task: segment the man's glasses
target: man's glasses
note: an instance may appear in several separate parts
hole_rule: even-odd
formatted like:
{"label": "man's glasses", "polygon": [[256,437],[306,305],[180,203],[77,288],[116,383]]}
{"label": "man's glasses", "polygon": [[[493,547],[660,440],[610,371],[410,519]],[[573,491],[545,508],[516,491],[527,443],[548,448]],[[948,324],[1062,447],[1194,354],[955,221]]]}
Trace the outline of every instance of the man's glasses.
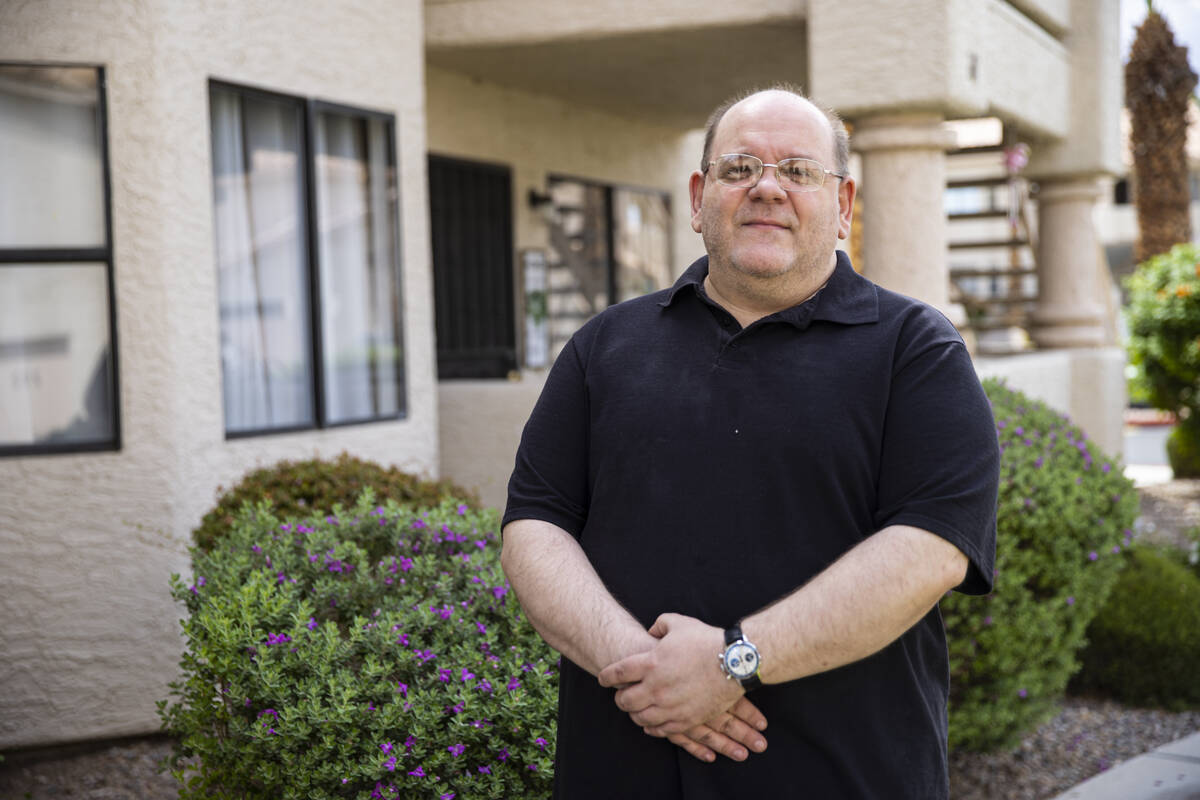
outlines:
{"label": "man's glasses", "polygon": [[784,159],[777,164],[766,164],[752,154],[723,154],[708,163],[707,167],[712,170],[717,183],[736,188],[753,188],[759,181],[765,167],[775,167],[776,179],[781,188],[790,192],[811,192],[821,188],[827,174],[842,180],[847,176],[824,168],[819,162],[803,158]]}

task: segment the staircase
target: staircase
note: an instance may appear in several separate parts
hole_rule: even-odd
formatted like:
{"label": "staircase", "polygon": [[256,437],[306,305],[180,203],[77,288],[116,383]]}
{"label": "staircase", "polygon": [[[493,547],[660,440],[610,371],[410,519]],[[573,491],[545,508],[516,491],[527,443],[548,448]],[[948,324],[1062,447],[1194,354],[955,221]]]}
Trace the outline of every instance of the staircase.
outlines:
{"label": "staircase", "polygon": [[975,332],[978,352],[989,356],[1025,352],[1033,346],[1028,334],[1029,322],[1037,300],[1037,274],[1035,260],[1036,231],[1032,229],[1028,182],[1018,174],[1008,175],[1003,144],[954,150],[947,155],[947,182],[944,197],[948,228],[951,299],[965,306],[971,328]]}

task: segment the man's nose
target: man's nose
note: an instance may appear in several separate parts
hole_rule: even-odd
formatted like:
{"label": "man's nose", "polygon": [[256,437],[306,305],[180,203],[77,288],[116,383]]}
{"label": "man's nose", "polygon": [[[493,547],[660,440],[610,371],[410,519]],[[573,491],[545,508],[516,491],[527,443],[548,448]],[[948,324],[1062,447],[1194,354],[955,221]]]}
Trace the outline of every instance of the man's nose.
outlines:
{"label": "man's nose", "polygon": [[777,165],[764,164],[762,171],[756,184],[750,189],[750,193],[765,199],[786,198],[787,193],[778,182]]}

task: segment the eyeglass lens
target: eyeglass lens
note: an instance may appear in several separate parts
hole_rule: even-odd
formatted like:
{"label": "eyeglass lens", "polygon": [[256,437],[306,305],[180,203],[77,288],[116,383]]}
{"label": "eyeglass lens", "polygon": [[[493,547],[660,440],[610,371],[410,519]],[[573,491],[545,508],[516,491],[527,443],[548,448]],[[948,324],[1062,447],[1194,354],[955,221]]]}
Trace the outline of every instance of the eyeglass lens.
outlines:
{"label": "eyeglass lens", "polygon": [[[760,178],[764,169],[763,161],[754,156],[738,154],[726,154],[718,157],[716,161],[716,180],[725,185],[741,188],[747,188],[756,185]],[[817,162],[807,159],[796,158],[782,160],[775,167],[777,180],[786,191],[810,191],[820,188],[824,182],[825,174],[824,168]]]}

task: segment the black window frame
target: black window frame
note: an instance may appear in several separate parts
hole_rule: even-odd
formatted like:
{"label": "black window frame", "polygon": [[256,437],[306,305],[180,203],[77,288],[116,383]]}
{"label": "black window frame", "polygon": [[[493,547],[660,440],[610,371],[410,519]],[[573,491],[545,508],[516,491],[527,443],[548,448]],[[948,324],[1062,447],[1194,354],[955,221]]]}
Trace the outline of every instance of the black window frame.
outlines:
{"label": "black window frame", "polygon": [[[212,90],[216,89],[236,93],[242,96],[297,105],[300,112],[301,180],[306,226],[304,241],[307,278],[311,372],[309,390],[314,424],[228,431],[225,409],[222,402],[224,437],[226,441],[400,420],[408,418],[407,358],[404,333],[405,309],[403,286],[403,232],[401,222],[403,203],[396,114],[313,97],[296,95],[212,77],[208,80],[210,157],[212,152]],[[317,188],[314,141],[317,117],[322,111],[385,122],[390,167],[394,173],[396,201],[394,223],[395,236],[393,268],[396,282],[397,314],[397,348],[400,355],[397,395],[397,411],[389,414],[331,422],[327,420],[322,332],[321,264],[317,223]],[[225,379],[223,365],[220,374]]]}
{"label": "black window frame", "polygon": [[108,140],[107,84],[105,67],[100,64],[88,63],[0,60],[0,66],[95,69],[97,79],[97,110],[104,220],[104,244],[100,247],[70,248],[8,248],[0,246],[0,270],[11,264],[40,264],[50,268],[57,264],[104,263],[106,272],[108,313],[109,363],[108,387],[111,400],[112,436],[110,440],[90,442],[39,443],[22,445],[0,444],[0,457],[12,457],[119,451],[122,447],[122,436],[117,324],[112,214],[111,170]]}

